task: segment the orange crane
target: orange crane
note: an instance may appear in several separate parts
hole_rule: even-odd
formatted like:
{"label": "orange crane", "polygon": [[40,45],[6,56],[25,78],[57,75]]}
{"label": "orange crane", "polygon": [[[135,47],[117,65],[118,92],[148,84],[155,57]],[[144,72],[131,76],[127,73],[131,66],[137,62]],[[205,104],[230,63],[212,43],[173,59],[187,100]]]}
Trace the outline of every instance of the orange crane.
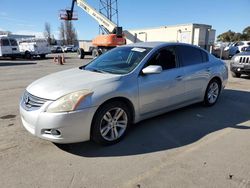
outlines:
{"label": "orange crane", "polygon": [[[85,0],[72,0],[72,5],[70,10],[66,9],[64,13],[60,14],[60,18],[64,20],[75,20],[74,13],[74,7],[75,3],[81,8],[88,14],[98,22],[100,26],[102,26],[105,30],[107,34],[99,35],[95,38],[92,41],[92,43],[95,47],[92,52],[93,57],[94,56],[98,56],[107,51],[115,47],[126,44],[126,40],[124,35],[123,33],[123,29],[113,22],[106,17],[88,4]],[[84,53],[83,49],[80,53]]]}

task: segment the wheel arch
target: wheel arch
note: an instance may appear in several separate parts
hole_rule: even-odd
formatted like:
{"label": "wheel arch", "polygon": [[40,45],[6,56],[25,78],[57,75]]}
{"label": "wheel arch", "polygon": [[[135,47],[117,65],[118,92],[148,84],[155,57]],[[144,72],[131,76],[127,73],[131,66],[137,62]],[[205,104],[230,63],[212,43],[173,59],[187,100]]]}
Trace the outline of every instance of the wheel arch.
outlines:
{"label": "wheel arch", "polygon": [[129,99],[125,97],[120,96],[118,97],[114,97],[107,100],[102,103],[98,108],[95,113],[95,115],[97,111],[103,106],[108,103],[115,102],[121,102],[125,104],[125,106],[126,104],[128,108],[131,109],[132,122],[134,121],[135,113],[135,109],[133,103]]}
{"label": "wheel arch", "polygon": [[96,114],[101,107],[109,103],[116,102],[121,102],[126,105],[129,109],[131,109],[130,113],[131,112],[132,121],[131,119],[132,124],[133,123],[135,118],[135,109],[133,103],[128,98],[120,96],[116,97],[115,97],[108,99],[101,104],[97,109],[95,112],[91,122],[90,138],[92,134],[93,122],[96,115]]}
{"label": "wheel arch", "polygon": [[219,76],[215,76],[211,78],[209,82],[209,83],[213,80],[217,80],[218,81],[220,85],[219,84],[220,88],[220,92],[221,90],[222,84],[222,80]]}

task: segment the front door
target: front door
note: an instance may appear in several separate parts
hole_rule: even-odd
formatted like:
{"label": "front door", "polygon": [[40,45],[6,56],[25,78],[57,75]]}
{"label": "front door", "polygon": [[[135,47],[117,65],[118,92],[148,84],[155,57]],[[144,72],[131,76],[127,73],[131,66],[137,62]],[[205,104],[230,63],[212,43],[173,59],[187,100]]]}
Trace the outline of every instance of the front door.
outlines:
{"label": "front door", "polygon": [[158,65],[162,66],[163,71],[158,74],[149,74],[145,75],[141,74],[138,78],[139,92],[139,96],[140,114],[145,115],[159,111],[164,110],[165,108],[173,106],[178,104],[182,101],[185,94],[185,86],[182,81],[184,74],[184,69],[179,67],[178,59],[176,55],[174,47],[167,47],[156,52],[144,67],[151,65]]}

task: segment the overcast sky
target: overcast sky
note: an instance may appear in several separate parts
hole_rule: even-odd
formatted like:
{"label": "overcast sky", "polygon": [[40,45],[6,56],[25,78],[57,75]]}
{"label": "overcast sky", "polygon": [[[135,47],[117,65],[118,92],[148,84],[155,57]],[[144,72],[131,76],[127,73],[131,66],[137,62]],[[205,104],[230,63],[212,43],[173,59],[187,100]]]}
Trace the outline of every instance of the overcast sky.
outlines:
{"label": "overcast sky", "polygon": [[[166,25],[170,25],[190,23],[199,23],[212,25],[217,32],[217,35],[230,29],[237,32],[241,32],[245,27],[250,25],[250,17],[249,12],[250,4],[250,0],[166,0],[157,0],[153,1],[147,0],[118,0],[120,24],[125,29],[156,27]],[[0,30],[7,30],[14,33],[43,35],[45,21],[49,23],[56,38],[58,37],[58,28],[60,25],[60,21],[58,17],[60,9],[64,9],[71,6],[71,0],[5,0],[1,0],[0,13]],[[78,39],[92,39],[97,35],[99,31],[97,22],[78,7],[76,7],[79,19],[78,21],[74,21],[74,25],[78,33]],[[99,0],[87,0],[88,3],[97,9],[99,5]]]}

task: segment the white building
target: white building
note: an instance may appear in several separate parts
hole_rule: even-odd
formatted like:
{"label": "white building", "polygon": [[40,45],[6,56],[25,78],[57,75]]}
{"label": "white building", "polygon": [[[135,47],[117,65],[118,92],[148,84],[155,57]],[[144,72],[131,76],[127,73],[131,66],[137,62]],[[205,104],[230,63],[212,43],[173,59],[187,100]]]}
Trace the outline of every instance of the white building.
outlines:
{"label": "white building", "polygon": [[27,35],[13,34],[11,32],[5,31],[0,31],[0,35],[3,36],[4,36],[16,39],[17,40],[25,39],[30,38],[35,38],[35,35]]}
{"label": "white building", "polygon": [[215,30],[209,25],[191,23],[193,24],[185,24],[170,26],[165,26],[154,28],[137,29],[129,30],[124,32],[126,36],[128,45],[130,43],[142,42],[151,41],[179,42],[193,44],[201,47],[205,49],[210,50],[211,46],[214,44],[215,38]]}

